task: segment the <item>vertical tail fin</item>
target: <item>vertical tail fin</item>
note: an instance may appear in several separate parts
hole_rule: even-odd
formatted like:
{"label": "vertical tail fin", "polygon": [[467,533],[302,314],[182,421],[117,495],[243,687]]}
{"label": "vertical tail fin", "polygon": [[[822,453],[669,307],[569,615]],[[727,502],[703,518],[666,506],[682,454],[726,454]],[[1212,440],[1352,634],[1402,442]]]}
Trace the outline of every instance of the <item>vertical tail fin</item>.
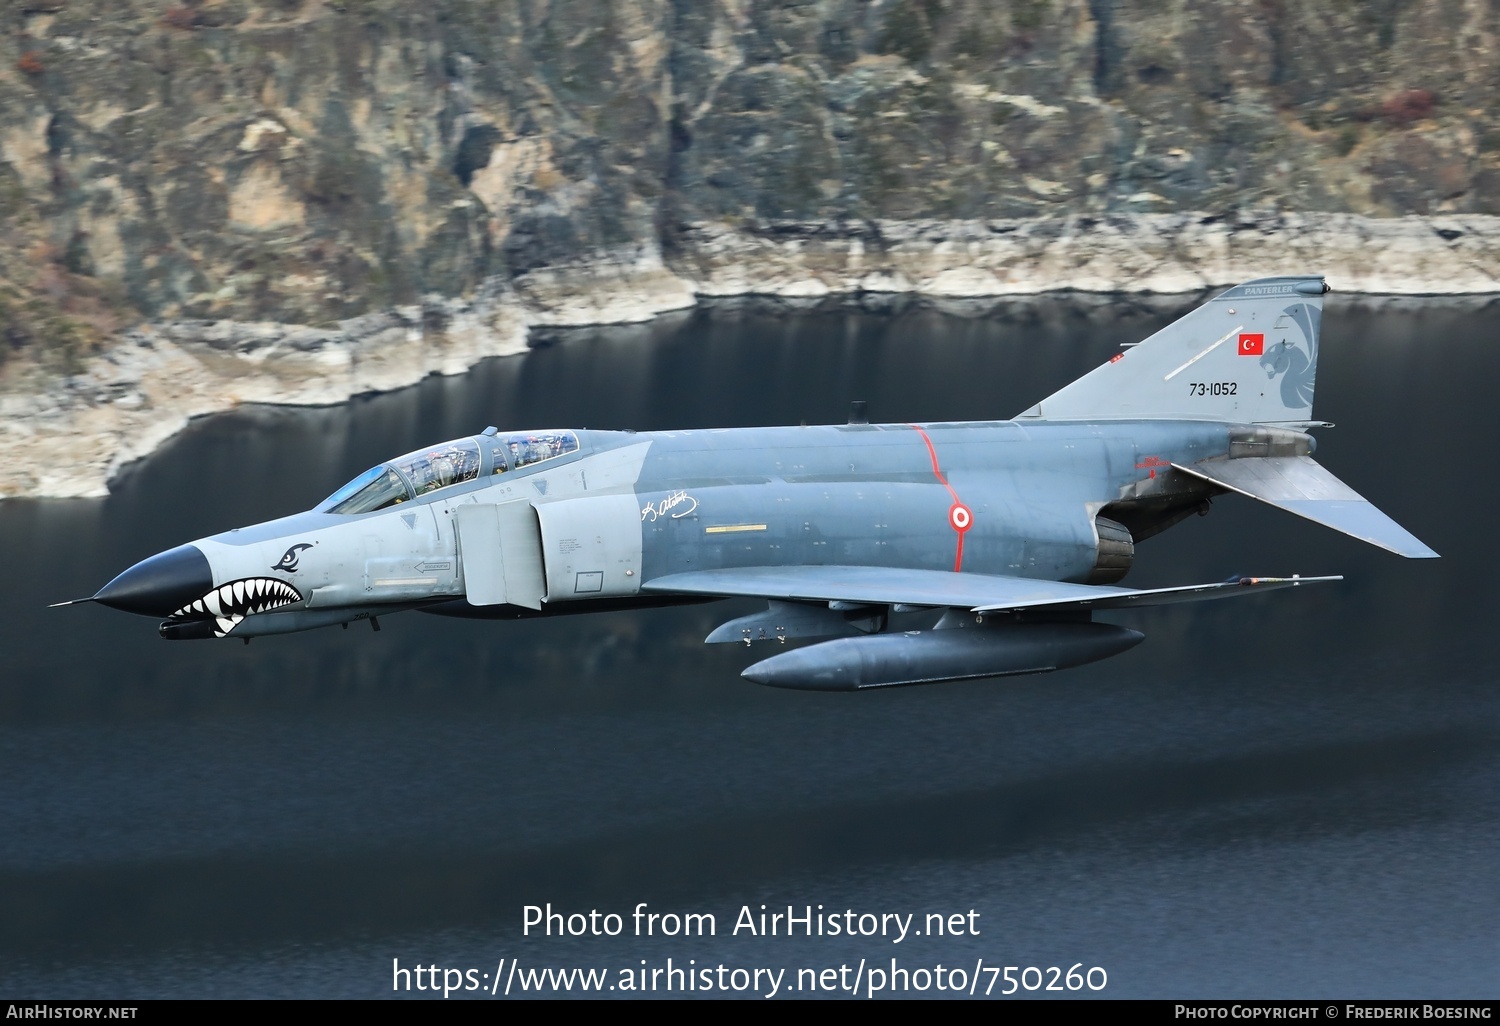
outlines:
{"label": "vertical tail fin", "polygon": [[1289,276],[1259,279],[1236,286],[1116,356],[1020,415],[1020,419],[1072,420],[1085,419],[1183,419],[1295,425],[1311,422],[1323,295],[1329,290],[1321,276]]}

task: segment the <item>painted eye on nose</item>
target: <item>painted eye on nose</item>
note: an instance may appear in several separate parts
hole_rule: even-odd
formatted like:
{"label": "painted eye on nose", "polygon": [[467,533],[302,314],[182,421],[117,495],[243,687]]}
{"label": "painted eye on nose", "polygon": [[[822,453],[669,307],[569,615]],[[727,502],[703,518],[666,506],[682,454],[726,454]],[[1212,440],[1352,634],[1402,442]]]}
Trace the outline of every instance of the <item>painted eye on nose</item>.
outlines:
{"label": "painted eye on nose", "polygon": [[314,547],[308,543],[299,543],[288,548],[277,563],[269,569],[293,573],[298,570],[301,551]]}

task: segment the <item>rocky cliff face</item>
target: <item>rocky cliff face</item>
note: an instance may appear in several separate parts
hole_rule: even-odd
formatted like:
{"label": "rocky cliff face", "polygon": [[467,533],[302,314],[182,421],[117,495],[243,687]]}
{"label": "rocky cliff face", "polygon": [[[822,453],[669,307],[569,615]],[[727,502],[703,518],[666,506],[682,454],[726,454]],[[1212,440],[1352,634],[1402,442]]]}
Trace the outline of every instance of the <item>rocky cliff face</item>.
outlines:
{"label": "rocky cliff face", "polygon": [[1264,204],[1302,211],[1347,212],[1379,216],[1447,211],[1500,213],[1491,100],[1500,82],[1494,48],[1496,15],[1489,2],[1210,0],[906,0],[894,3],[682,4],[672,25],[673,154],[667,196],[671,210],[686,218],[1020,218],[1114,211],[1220,211]]}
{"label": "rocky cliff face", "polygon": [[661,112],[667,47],[664,4],[622,4],[616,17],[586,1],[574,4],[246,3],[235,0],[173,6],[160,3],[16,0],[0,69],[0,179],[6,184],[6,218],[68,283],[87,277],[150,318],[210,317],[321,323],[411,301],[424,293],[461,294],[499,271],[510,274],[652,240],[666,148]]}
{"label": "rocky cliff face", "polygon": [[692,301],[693,292],[916,289],[961,294],[1071,286],[1171,288],[1288,268],[1282,246],[1377,289],[1413,270],[1417,287],[1497,288],[1494,221],[1500,210],[1500,14],[1489,0],[529,0],[421,3],[386,0],[6,0],[0,51],[0,370],[13,394],[34,392],[62,375],[99,375],[89,359],[141,321],[178,325],[162,344],[212,346],[210,321],[291,323],[343,339],[365,337],[344,323],[364,315],[396,318],[425,347],[470,353],[515,348],[517,325],[638,318]]}

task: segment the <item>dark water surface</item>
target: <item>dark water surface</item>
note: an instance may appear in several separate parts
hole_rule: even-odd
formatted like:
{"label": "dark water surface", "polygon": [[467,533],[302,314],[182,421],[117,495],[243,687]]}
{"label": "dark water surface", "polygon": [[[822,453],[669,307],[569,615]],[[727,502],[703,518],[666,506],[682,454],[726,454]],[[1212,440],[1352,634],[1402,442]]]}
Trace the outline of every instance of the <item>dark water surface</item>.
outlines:
{"label": "dark water surface", "polygon": [[[1220,499],[1213,512],[1141,545],[1130,584],[1185,583],[1242,574],[1346,573],[1342,586],[1118,615],[1149,638],[1124,656],[1063,674],[846,696],[773,691],[742,682],[737,672],[756,656],[699,642],[716,623],[755,608],[744,602],[496,625],[406,614],[383,619],[383,632],[328,630],[238,644],[160,642],[153,621],[92,607],[46,610],[45,603],[90,593],[134,560],[195,537],[308,507],[364,467],[431,441],[496,426],[681,427],[844,421],[849,399],[869,399],[874,420],[905,421],[1009,417],[1190,306],[1055,298],[978,308],[792,311],[730,304],[633,328],[568,333],[528,355],[331,410],[246,409],[200,422],[124,477],[107,500],[0,503],[0,996],[379,996],[391,993],[392,960],[494,973],[501,957],[529,967],[773,967],[904,966],[1103,966],[1110,996],[1500,996],[1500,718],[1493,620],[1500,308],[1490,303],[1368,302],[1334,294],[1328,301],[1316,413],[1339,427],[1322,433],[1319,459],[1444,555],[1409,563],[1248,500]],[[740,906],[908,914],[978,912],[979,936],[887,938],[731,936]],[[558,910],[625,914],[621,937],[522,937],[522,906],[549,902]],[[654,911],[714,913],[714,938],[633,937],[629,913],[641,901]]]}

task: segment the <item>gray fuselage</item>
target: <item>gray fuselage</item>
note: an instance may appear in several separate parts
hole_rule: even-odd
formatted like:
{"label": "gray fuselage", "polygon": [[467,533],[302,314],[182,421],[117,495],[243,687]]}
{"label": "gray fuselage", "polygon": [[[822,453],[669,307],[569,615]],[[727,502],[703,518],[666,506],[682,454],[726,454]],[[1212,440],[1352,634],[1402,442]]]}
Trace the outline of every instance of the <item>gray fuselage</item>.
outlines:
{"label": "gray fuselage", "polygon": [[[484,593],[472,578],[487,546],[508,574],[520,562],[533,566],[533,581],[479,602],[564,612],[568,603],[637,597],[643,582],[685,571],[777,565],[863,566],[943,570],[1078,582],[1099,578],[1101,515],[1125,523],[1141,537],[1197,508],[1213,490],[1172,471],[1170,463],[1192,463],[1230,452],[1232,427],[1214,422],[1117,421],[811,426],[634,433],[579,430],[577,451],[496,475],[491,473],[370,513],[352,515],[313,511],[220,534],[194,543],[209,559],[215,584],[257,577],[285,580],[303,599],[277,608],[277,620],[299,610],[328,610],[327,622],[339,622],[339,610],[422,606]],[[520,511],[521,519],[492,538],[485,521],[465,514],[465,506]],[[313,625],[305,616],[283,621],[289,630]]]}

